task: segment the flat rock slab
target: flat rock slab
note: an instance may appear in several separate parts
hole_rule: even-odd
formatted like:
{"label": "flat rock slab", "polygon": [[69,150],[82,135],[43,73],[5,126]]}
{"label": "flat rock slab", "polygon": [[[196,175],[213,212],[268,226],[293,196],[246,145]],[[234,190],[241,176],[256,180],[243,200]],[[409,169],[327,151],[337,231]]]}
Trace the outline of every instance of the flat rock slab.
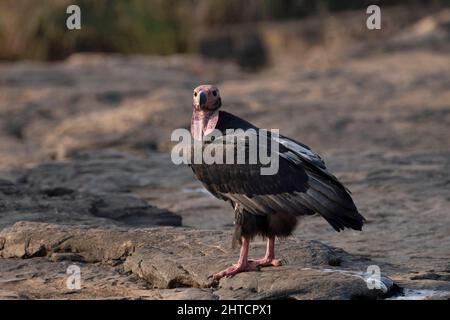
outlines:
{"label": "flat rock slab", "polygon": [[0,229],[9,226],[18,221],[28,220],[55,223],[92,225],[96,226],[100,225],[139,226],[181,226],[181,217],[166,209],[162,209],[151,205],[146,201],[129,192],[119,192],[81,191],[62,184],[40,188],[33,187],[23,181],[17,183],[0,178]]}
{"label": "flat rock slab", "polygon": [[151,292],[144,294],[147,290],[146,283],[135,276],[121,272],[120,268],[106,265],[82,263],[75,263],[80,267],[81,273],[81,281],[79,290],[67,286],[70,274],[67,273],[69,267],[74,265],[74,262],[68,261],[53,262],[49,260],[40,258],[31,258],[26,260],[20,259],[0,259],[0,299],[96,299],[137,298],[141,295],[149,296]]}
{"label": "flat rock slab", "polygon": [[[133,284],[123,296],[128,297],[155,299],[275,299],[337,299],[382,298],[388,296],[396,289],[396,285],[387,278],[383,280],[386,290],[370,290],[367,285],[364,272],[373,262],[363,257],[354,256],[340,249],[331,247],[316,241],[303,241],[293,238],[279,242],[278,248],[279,256],[284,262],[283,266],[275,268],[264,268],[257,272],[242,273],[230,278],[213,281],[210,275],[228,266],[237,259],[237,253],[230,248],[230,234],[220,231],[197,230],[185,228],[162,227],[134,229],[111,226],[98,228],[30,222],[19,222],[0,232],[0,257],[0,261],[32,261],[54,265],[60,270],[73,263],[81,267],[82,281],[88,281],[88,287],[97,281],[104,281],[105,268],[121,281],[123,287],[127,287],[126,275],[141,279],[141,287]],[[251,255],[256,257],[264,255],[264,243],[255,241],[252,245]],[[90,279],[84,279],[85,269],[98,268],[103,270]],[[60,281],[59,289],[67,291],[64,281]],[[18,286],[27,292],[34,287]],[[34,277],[37,279],[49,276],[43,273]],[[64,279],[68,275],[58,274]],[[19,290],[17,296],[25,293]],[[11,292],[3,294],[15,296]]]}

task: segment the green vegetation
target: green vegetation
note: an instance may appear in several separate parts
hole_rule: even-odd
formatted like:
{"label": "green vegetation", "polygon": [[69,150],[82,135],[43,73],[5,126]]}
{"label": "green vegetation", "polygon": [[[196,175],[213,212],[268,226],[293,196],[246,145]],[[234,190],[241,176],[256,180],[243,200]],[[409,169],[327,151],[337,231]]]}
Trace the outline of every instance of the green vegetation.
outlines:
{"label": "green vegetation", "polygon": [[[45,0],[41,1],[19,0],[0,0],[0,59],[14,60],[19,59],[37,59],[52,60],[64,58],[74,52],[92,51],[153,54],[168,54],[195,50],[195,36],[199,30],[204,30],[209,27],[241,22],[274,19],[286,19],[303,17],[323,10],[330,11],[367,7],[366,1],[356,0],[339,1],[335,0],[244,0],[83,0]],[[68,31],[65,26],[66,9],[69,4],[78,4],[82,11],[82,29],[78,31]],[[394,4],[401,1],[387,1],[378,0],[378,4]]]}

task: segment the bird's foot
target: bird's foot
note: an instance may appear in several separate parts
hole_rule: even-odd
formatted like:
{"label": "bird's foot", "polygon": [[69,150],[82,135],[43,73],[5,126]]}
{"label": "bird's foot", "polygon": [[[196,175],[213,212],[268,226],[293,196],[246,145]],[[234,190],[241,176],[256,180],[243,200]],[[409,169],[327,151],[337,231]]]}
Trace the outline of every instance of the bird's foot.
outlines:
{"label": "bird's foot", "polygon": [[254,263],[258,266],[261,267],[268,267],[272,266],[277,267],[282,265],[282,263],[280,259],[274,259],[265,257],[265,258],[250,260],[249,261],[249,262]]}
{"label": "bird's foot", "polygon": [[237,274],[238,273],[252,271],[260,271],[260,265],[250,260],[245,263],[236,264],[226,269],[214,274],[213,277],[216,281],[224,277],[231,277]]}

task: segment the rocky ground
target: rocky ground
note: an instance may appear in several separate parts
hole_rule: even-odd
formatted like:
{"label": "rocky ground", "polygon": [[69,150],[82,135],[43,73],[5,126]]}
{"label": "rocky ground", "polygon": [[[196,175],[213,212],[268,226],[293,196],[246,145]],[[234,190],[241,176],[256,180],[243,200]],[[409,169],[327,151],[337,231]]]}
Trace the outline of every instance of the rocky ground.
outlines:
{"label": "rocky ground", "polygon": [[[242,72],[233,63],[209,61],[196,57],[140,57],[77,55],[61,63],[2,63],[0,70],[0,298],[51,298],[240,299],[357,299],[380,298],[450,298],[450,108],[449,11],[423,19],[398,33],[387,35],[375,46],[359,42],[337,57],[325,45],[310,49],[315,59],[293,59],[287,55],[273,55],[271,67],[255,74]],[[348,231],[337,233],[321,218],[315,216],[302,219],[294,236],[280,241],[278,252],[285,262],[281,268],[267,268],[214,282],[208,276],[237,260],[238,252],[231,249],[233,211],[229,206],[206,193],[187,167],[172,165],[170,134],[174,128],[189,127],[191,88],[206,82],[214,82],[221,90],[225,109],[266,128],[280,128],[282,133],[308,144],[325,158],[328,166],[350,189],[357,205],[368,221],[363,232]],[[369,265],[379,265],[386,290],[369,290],[364,280]],[[73,264],[81,267],[81,290],[68,290],[66,268]],[[263,255],[264,241],[256,238],[251,250],[251,256]]]}

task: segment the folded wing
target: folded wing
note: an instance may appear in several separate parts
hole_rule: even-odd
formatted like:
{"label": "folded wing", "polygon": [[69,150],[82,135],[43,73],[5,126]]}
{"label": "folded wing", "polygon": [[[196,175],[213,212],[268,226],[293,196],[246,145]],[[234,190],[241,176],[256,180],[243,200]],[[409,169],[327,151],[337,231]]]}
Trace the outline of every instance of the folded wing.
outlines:
{"label": "folded wing", "polygon": [[[210,147],[223,145],[224,151],[223,164],[191,164],[192,168],[197,177],[212,194],[221,199],[229,201],[233,204],[237,203],[250,213],[257,215],[269,215],[279,213],[286,213],[294,215],[306,215],[318,213],[324,217],[337,232],[347,227],[360,231],[364,221],[364,216],[360,215],[348,191],[332,174],[327,171],[325,164],[321,157],[305,145],[280,135],[260,133],[263,131],[256,131],[252,133],[239,132],[223,136],[206,145]],[[263,164],[259,160],[254,163],[249,163],[251,150],[255,153],[255,148],[250,144],[257,138],[257,152],[278,156],[279,170],[275,175],[261,175],[261,169],[268,166]],[[229,151],[234,151],[234,160],[232,164],[227,164],[225,157]],[[239,152],[244,153],[246,162],[241,164],[236,163]],[[279,144],[274,149],[271,143]]]}

